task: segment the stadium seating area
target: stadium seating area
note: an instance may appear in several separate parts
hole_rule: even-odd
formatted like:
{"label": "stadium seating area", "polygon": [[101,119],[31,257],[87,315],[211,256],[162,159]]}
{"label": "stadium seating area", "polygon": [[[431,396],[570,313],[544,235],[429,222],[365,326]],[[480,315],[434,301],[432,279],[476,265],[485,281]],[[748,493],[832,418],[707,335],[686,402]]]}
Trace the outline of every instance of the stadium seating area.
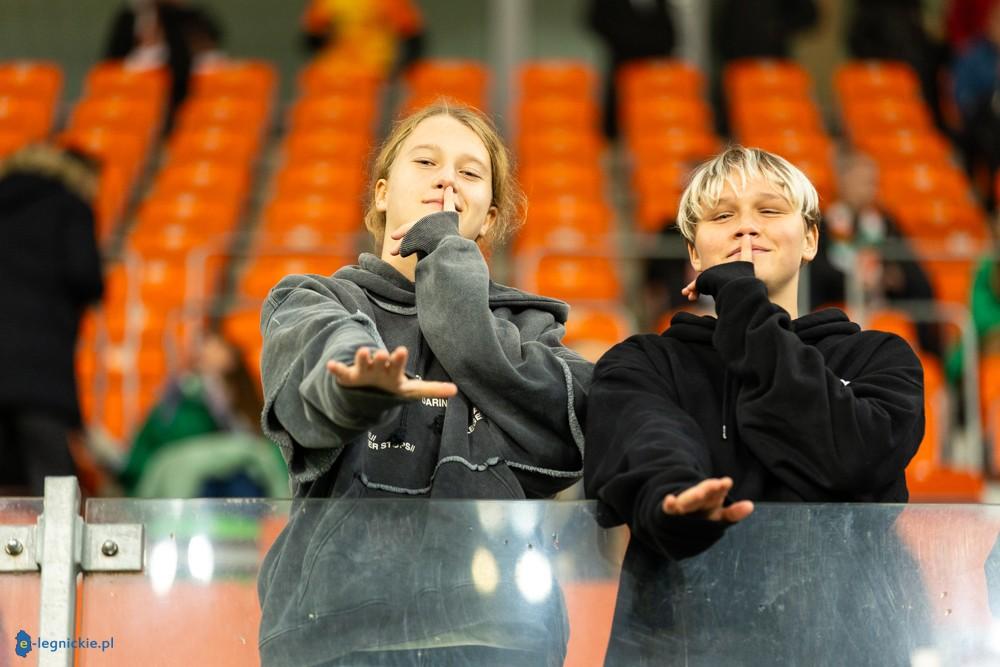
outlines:
{"label": "stadium seating area", "polygon": [[[367,241],[362,222],[368,157],[377,143],[387,105],[388,82],[337,61],[317,59],[298,72],[296,97],[283,109],[278,100],[276,68],[266,62],[238,59],[199,74],[165,134],[169,80],[162,71],[134,72],[112,62],[97,63],[88,72],[80,99],[62,101],[63,75],[54,63],[0,62],[0,158],[33,141],[49,138],[95,153],[103,165],[96,211],[99,235],[108,252],[106,297],[102,308],[86,319],[77,360],[87,421],[118,439],[124,446],[172,370],[177,368],[212,316],[255,367],[260,351],[258,312],[269,288],[287,273],[330,273],[354,260]],[[508,248],[509,281],[523,288],[565,300],[574,306],[566,340],[591,359],[639,328],[628,306],[629,272],[622,248],[640,245],[673,222],[690,166],[721,149],[702,71],[678,60],[650,60],[623,68],[618,79],[623,161],[613,163],[600,129],[596,72],[583,62],[538,60],[522,64],[511,83],[514,101],[509,113],[520,178],[529,200],[524,224]],[[966,304],[976,257],[988,248],[988,222],[948,141],[936,130],[912,72],[899,63],[858,61],[841,66],[834,79],[844,144],[863,150],[878,162],[882,175],[879,200],[895,216],[930,277],[939,302]],[[838,148],[814,99],[815,85],[807,71],[793,62],[750,60],[728,64],[722,80],[733,140],[781,153],[810,176],[825,203],[836,197],[835,162]],[[955,395],[936,359],[921,351],[927,390],[927,436],[909,472],[915,499],[976,500],[982,496],[984,473],[951,466]],[[400,114],[444,96],[488,110],[489,70],[477,62],[425,60],[406,72]],[[979,413],[992,467],[985,475],[1000,475],[1000,357],[981,359]],[[901,310],[873,313],[868,326],[898,332],[918,348],[913,323]],[[612,206],[614,188],[627,188],[630,207]],[[60,105],[71,110],[59,127]]]}

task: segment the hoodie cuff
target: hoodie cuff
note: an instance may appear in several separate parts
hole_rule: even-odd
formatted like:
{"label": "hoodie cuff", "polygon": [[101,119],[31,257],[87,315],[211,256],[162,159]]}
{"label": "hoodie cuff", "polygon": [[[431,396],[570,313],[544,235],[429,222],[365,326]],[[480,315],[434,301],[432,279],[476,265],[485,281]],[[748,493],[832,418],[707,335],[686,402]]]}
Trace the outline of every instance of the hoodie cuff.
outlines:
{"label": "hoodie cuff", "polygon": [[717,298],[722,289],[730,283],[736,280],[748,278],[755,278],[754,266],[752,262],[742,261],[735,261],[716,265],[701,273],[696,282],[696,289],[699,294],[704,294]]}
{"label": "hoodie cuff", "polygon": [[419,260],[434,251],[442,240],[447,237],[459,235],[458,213],[451,211],[441,211],[423,217],[416,223],[404,237],[400,246],[400,256],[405,257],[416,253]]}

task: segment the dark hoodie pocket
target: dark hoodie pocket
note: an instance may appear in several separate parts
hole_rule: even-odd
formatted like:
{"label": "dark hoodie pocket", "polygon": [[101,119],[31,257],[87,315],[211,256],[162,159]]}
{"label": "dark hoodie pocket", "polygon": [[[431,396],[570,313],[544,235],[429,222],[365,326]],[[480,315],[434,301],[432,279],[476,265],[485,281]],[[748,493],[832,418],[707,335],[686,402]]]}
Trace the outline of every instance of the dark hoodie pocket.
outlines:
{"label": "dark hoodie pocket", "polygon": [[333,544],[341,539],[345,524],[350,525],[352,518],[358,510],[365,493],[365,487],[356,477],[342,496],[323,501],[316,501],[302,505],[302,510],[291,520],[298,523],[286,542],[288,546],[295,541],[307,544],[300,568],[295,574],[300,582],[297,598],[297,604],[301,605],[307,593],[314,592],[315,584],[326,579],[323,574],[315,572],[317,562],[326,550],[333,548]]}

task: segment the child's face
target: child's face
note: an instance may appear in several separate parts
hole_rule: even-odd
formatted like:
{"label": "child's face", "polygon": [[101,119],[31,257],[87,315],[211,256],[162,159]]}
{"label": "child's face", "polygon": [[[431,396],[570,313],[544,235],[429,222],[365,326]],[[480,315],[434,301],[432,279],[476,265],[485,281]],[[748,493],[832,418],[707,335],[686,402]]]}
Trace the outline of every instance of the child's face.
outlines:
{"label": "child's face", "polygon": [[749,235],[753,248],[753,260],[756,276],[765,283],[772,298],[790,289],[797,289],[797,279],[801,264],[814,258],[817,250],[818,231],[815,226],[807,229],[800,211],[792,206],[779,189],[764,178],[747,180],[746,188],[741,192],[735,191],[731,184],[727,183],[716,206],[708,211],[695,227],[694,245],[688,245],[692,266],[700,272],[718,264],[739,260],[742,237]]}
{"label": "child's face", "polygon": [[459,215],[459,229],[462,236],[474,240],[483,234],[496,218],[497,210],[492,204],[492,180],[490,156],[483,142],[473,130],[451,116],[437,115],[421,121],[403,143],[390,169],[388,178],[379,180],[375,185],[375,207],[386,214],[385,243],[399,244],[390,238],[393,231],[406,224],[443,209],[445,188],[450,185],[454,188],[456,209]]}

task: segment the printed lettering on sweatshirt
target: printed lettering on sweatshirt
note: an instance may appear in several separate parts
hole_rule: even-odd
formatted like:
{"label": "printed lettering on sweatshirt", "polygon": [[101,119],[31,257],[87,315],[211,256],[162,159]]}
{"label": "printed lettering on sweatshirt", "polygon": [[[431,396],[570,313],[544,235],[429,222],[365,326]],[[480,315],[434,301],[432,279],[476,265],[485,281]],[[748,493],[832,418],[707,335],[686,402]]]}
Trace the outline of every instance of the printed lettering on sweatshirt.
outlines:
{"label": "printed lettering on sweatshirt", "polygon": [[378,442],[378,438],[369,430],[367,439],[368,443],[368,448],[375,451],[392,450],[402,450],[411,453],[415,451],[415,445],[407,441],[401,442],[394,442],[388,441]]}

